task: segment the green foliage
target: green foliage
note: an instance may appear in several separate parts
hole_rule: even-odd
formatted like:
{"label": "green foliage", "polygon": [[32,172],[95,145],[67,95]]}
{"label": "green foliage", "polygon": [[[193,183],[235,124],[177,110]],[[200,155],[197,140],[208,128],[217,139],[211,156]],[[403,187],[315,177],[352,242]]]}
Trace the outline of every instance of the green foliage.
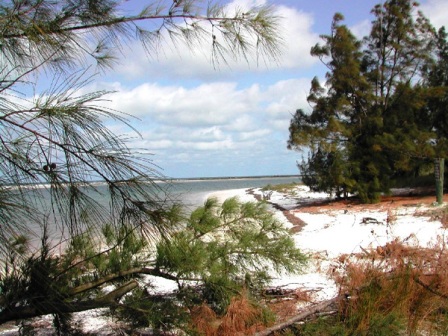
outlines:
{"label": "green foliage", "polygon": [[[14,260],[12,269],[7,263],[0,279],[0,290],[1,296],[0,304],[2,308],[2,313],[9,310],[18,309],[23,306],[27,306],[38,311],[44,310],[49,302],[61,301],[67,292],[68,284],[65,278],[55,282],[60,270],[59,263],[61,259],[51,256],[49,247],[48,236],[42,242],[42,247],[40,250],[40,255],[29,255],[29,246],[25,246],[26,240],[19,238],[12,244],[18,248],[10,254],[21,253],[20,258]],[[55,327],[59,333],[67,333],[71,329],[69,325],[70,319],[70,314],[56,314],[54,319]],[[26,259],[23,258],[28,255]],[[13,257],[10,260],[11,263]]]}
{"label": "green foliage", "polygon": [[286,183],[273,185],[269,184],[260,189],[263,191],[274,191],[286,193],[293,189],[302,183],[297,182],[293,182],[291,183]]}
{"label": "green foliage", "polygon": [[[202,1],[146,1],[142,10],[136,13],[123,11],[122,1],[96,0],[91,1],[53,0],[8,1],[0,2],[0,228],[0,322],[56,313],[55,326],[68,332],[69,313],[99,307],[116,308],[119,299],[140,285],[136,280],[142,274],[164,276],[172,280],[188,275],[208,276],[225,273],[226,267],[238,269],[230,262],[213,262],[209,273],[205,272],[201,253],[216,250],[214,258],[223,261],[225,252],[220,243],[193,242],[195,236],[204,237],[221,225],[207,213],[198,213],[185,234],[178,228],[183,218],[178,206],[171,207],[165,199],[160,199],[155,179],[161,177],[148,152],[127,147],[129,136],[117,134],[106,127],[107,119],[118,122],[134,131],[122,113],[103,107],[106,91],[86,92],[85,87],[92,83],[87,70],[93,59],[100,68],[113,66],[125,43],[138,38],[149,55],[156,55],[164,45],[169,44],[194,49],[208,40],[211,47],[211,58],[215,66],[229,58],[278,58],[281,42],[278,29],[279,18],[270,6],[258,6],[245,11],[226,12],[224,6],[216,2],[203,6]],[[93,195],[101,192],[92,180],[102,181],[107,188],[108,206],[101,206]],[[228,201],[222,217],[231,218],[240,206]],[[43,237],[41,245],[27,246],[24,236]],[[43,74],[52,80],[47,88],[40,87],[38,79]],[[48,222],[58,229],[54,238],[47,235]],[[168,273],[163,273],[156,267],[154,260],[163,265]],[[102,292],[106,284],[114,285],[113,291]],[[156,243],[159,251],[165,251],[165,257],[157,257]],[[187,251],[192,251],[192,259],[183,259]],[[257,260],[246,257],[248,264]],[[56,247],[63,253],[56,256]]]}
{"label": "green foliage", "polygon": [[285,272],[297,272],[306,261],[305,256],[295,247],[294,242],[285,228],[276,220],[263,203],[257,203],[251,202],[241,203],[235,198],[230,198],[220,205],[216,199],[208,199],[203,206],[193,211],[185,227],[180,231],[175,233],[170,240],[163,241],[158,245],[157,268],[168,271],[180,278],[192,279],[201,279],[204,283],[202,291],[203,298],[218,310],[222,312],[229,303],[230,298],[244,286],[250,286],[266,280],[270,271]]}
{"label": "green foliage", "polygon": [[115,313],[125,321],[128,321],[133,327],[150,326],[156,330],[167,331],[177,328],[185,327],[189,320],[188,312],[176,298],[175,296],[153,295],[149,295],[146,290],[139,289],[132,292],[132,294],[125,297],[121,306]]}
{"label": "green foliage", "polygon": [[[57,257],[51,254],[47,240],[42,241],[41,254],[33,256],[25,238],[18,238],[12,245],[9,261],[5,266],[5,274],[0,280],[1,300],[0,321],[6,321],[21,314],[22,309],[32,312],[31,316],[50,313],[55,313],[54,325],[62,332],[71,332],[70,313],[90,307],[110,307],[116,315],[135,326],[141,326],[164,330],[187,327],[191,317],[188,312],[192,307],[206,303],[218,314],[225,314],[232,299],[245,289],[256,296],[275,272],[299,272],[307,259],[296,247],[288,231],[273,216],[264,203],[242,203],[236,198],[230,198],[221,204],[215,199],[209,199],[186,218],[180,216],[178,206],[174,205],[172,210],[164,213],[173,230],[169,235],[158,234],[156,249],[141,234],[140,227],[124,225],[117,227],[111,224],[103,225],[101,237],[94,231],[70,238],[63,255]],[[175,281],[179,288],[171,293],[157,293],[152,288],[159,278]],[[114,294],[123,287],[121,294]],[[17,259],[17,253],[23,254]]]}
{"label": "green foliage", "polygon": [[[291,120],[288,148],[300,150],[304,148],[311,148],[311,155],[299,167],[305,175],[304,183],[317,190],[339,193],[346,190],[357,194],[363,202],[377,202],[382,192],[388,192],[395,178],[414,175],[427,163],[421,158],[443,157],[448,151],[442,150],[445,137],[439,131],[442,127],[433,123],[446,106],[439,100],[440,105],[430,99],[445,91],[442,79],[445,50],[443,32],[439,33],[439,41],[436,49],[434,29],[421,13],[414,13],[414,2],[409,0],[389,1],[374,7],[372,12],[375,16],[370,34],[362,40],[357,40],[346,26],[342,24],[343,15],[335,14],[331,28],[331,34],[322,36],[325,45],[317,45],[311,49],[311,53],[327,65],[326,88],[322,87],[317,78],[313,79],[308,100],[312,106],[311,114],[299,109]],[[433,78],[434,87],[430,89],[425,83],[427,78]],[[434,57],[438,53],[438,62]]]}
{"label": "green foliage", "polygon": [[332,196],[333,192],[338,198],[343,196],[346,197],[348,193],[352,191],[352,188],[355,183],[350,177],[350,163],[345,160],[344,159],[341,152],[336,150],[335,151],[325,152],[320,147],[316,152],[310,154],[307,161],[303,160],[298,166],[301,173],[303,183],[309,187],[314,191],[323,191],[328,193]]}
{"label": "green foliage", "polygon": [[123,303],[115,312],[118,316],[131,321],[136,326],[149,326],[163,329],[183,326],[185,328],[189,317],[187,309],[205,302],[219,314],[224,314],[233,298],[245,288],[256,294],[269,278],[269,274],[275,271],[298,272],[306,261],[306,257],[298,250],[286,229],[276,221],[263,203],[242,203],[233,197],[221,204],[214,198],[206,200],[205,204],[192,212],[185,223],[180,223],[177,230],[167,239],[161,238],[157,246],[155,262],[151,267],[172,280],[176,280],[179,287],[175,293],[163,295],[144,290],[136,290],[126,297]]}
{"label": "green foliage", "polygon": [[317,335],[326,336],[348,336],[353,335],[376,336],[390,336],[399,335],[403,329],[403,323],[392,314],[379,314],[368,317],[370,318],[367,330],[359,331],[351,329],[345,321],[341,321],[339,316],[334,317],[322,318],[303,324],[290,331],[294,333],[292,335],[309,336]]}

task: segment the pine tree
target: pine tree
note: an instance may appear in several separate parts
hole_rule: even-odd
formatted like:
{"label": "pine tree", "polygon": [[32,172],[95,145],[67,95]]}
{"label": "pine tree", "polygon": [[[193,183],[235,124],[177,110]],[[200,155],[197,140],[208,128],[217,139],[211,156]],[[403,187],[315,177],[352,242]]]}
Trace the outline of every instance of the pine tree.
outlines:
{"label": "pine tree", "polygon": [[[262,294],[262,288],[273,274],[299,272],[306,262],[306,256],[300,252],[286,228],[277,220],[264,203],[249,202],[243,203],[232,197],[222,204],[212,197],[186,217],[181,206],[172,207],[164,217],[172,228],[168,237],[159,234],[154,247],[141,234],[140,229],[131,223],[117,227],[105,225],[100,236],[93,232],[77,236],[70,240],[64,254],[58,257],[49,254],[49,242],[44,239],[42,255],[19,258],[10,264],[11,269],[3,275],[1,283],[2,292],[1,299],[0,323],[47,314],[55,314],[59,323],[67,322],[70,313],[96,308],[105,307],[112,308],[115,315],[137,326],[160,328],[187,328],[189,323],[187,311],[206,302],[218,314],[224,313],[231,299],[244,289],[256,296]],[[161,279],[169,280],[178,287],[173,293],[155,293],[152,288]],[[16,241],[15,251],[26,254],[26,241]],[[105,293],[101,290],[107,285],[115,288]],[[11,250],[11,261],[18,256]],[[120,301],[125,294],[126,298]]]}
{"label": "pine tree", "polygon": [[430,123],[429,128],[433,131],[433,135],[430,140],[433,145],[431,156],[434,160],[434,164],[436,184],[436,195],[438,204],[443,204],[444,174],[445,158],[448,153],[448,112],[447,108],[448,86],[448,47],[447,34],[443,26],[436,34],[436,46],[435,59],[430,61],[427,68],[426,77],[426,86],[430,92],[428,102],[424,109],[428,116]]}
{"label": "pine tree", "polygon": [[[225,7],[215,2],[206,6],[199,0],[176,0],[146,1],[139,13],[123,15],[122,1],[102,0],[41,0],[19,1],[11,0],[0,3],[0,261],[0,323],[14,319],[24,319],[45,314],[56,314],[55,324],[63,331],[69,332],[70,313],[100,307],[123,308],[118,302],[124,295],[141,289],[138,279],[144,274],[180,281],[186,274],[167,265],[176,265],[175,255],[164,256],[166,264],[155,265],[154,260],[161,260],[155,247],[170,243],[180,252],[183,247],[190,249],[200,242],[169,240],[189,233],[181,231],[185,222],[176,205],[167,207],[167,200],[160,197],[154,179],[163,178],[147,153],[130,149],[127,140],[106,127],[105,120],[114,120],[130,127],[124,115],[104,107],[102,101],[109,92],[103,91],[85,93],[85,86],[93,79],[86,74],[93,60],[100,69],[113,68],[127,42],[136,37],[150,56],[156,55],[164,45],[182,43],[193,49],[199,42],[210,41],[211,58],[216,66],[230,58],[257,59],[262,56],[274,60],[279,54],[281,40],[278,30],[278,18],[271,6],[258,6],[245,11],[226,12]],[[252,266],[263,260],[269,260],[290,270],[297,261],[284,259],[279,253],[285,246],[274,243],[249,247],[253,249],[247,260]],[[246,222],[265,224],[253,232],[264,238],[263,231],[274,235],[279,226],[260,218],[247,216]],[[104,181],[110,201],[108,206],[102,206],[90,195],[101,192],[91,180]],[[65,235],[57,241],[51,235],[50,225],[56,225]],[[224,254],[238,255],[237,251],[218,249],[220,241],[216,239],[208,244]],[[39,87],[39,78],[44,75],[52,80],[47,88]],[[286,241],[286,249],[294,256],[301,255]],[[233,236],[235,248],[244,248],[236,242],[249,238]],[[199,277],[214,273],[205,271],[189,273]],[[41,244],[30,243],[29,236],[41,239]],[[233,266],[232,280],[236,280],[237,267]],[[106,288],[106,284],[114,284],[114,290]],[[191,256],[186,262],[195,263]],[[237,225],[238,217],[231,224]]]}
{"label": "pine tree", "polygon": [[[432,28],[426,18],[420,13],[414,14],[415,3],[407,0],[391,0],[375,7],[372,12],[375,16],[370,34],[360,42],[354,37],[346,26],[341,24],[343,18],[341,14],[336,14],[333,20],[331,35],[323,35],[324,46],[316,45],[311,51],[312,55],[319,57],[329,70],[326,76],[326,87],[322,87],[317,79],[313,80],[308,100],[312,105],[312,112],[308,115],[303,111],[297,111],[291,122],[288,147],[292,149],[300,149],[304,147],[316,148],[316,144],[329,152],[339,152],[347,160],[345,172],[352,191],[358,195],[363,202],[377,202],[381,192],[388,192],[393,178],[410,170],[403,162],[409,162],[409,156],[415,157],[417,149],[423,150],[421,146],[428,134],[417,123],[425,119],[421,112],[421,108],[425,103],[425,96],[421,91],[418,81],[426,62],[430,57],[433,43]],[[408,148],[404,147],[414,141],[417,134],[418,143]],[[401,145],[405,138],[405,146]]]}

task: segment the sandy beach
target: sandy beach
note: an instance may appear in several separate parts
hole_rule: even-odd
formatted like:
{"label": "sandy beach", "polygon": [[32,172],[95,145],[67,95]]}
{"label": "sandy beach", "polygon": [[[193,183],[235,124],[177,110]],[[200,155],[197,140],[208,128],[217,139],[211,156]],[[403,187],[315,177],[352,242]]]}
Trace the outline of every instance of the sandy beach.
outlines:
{"label": "sandy beach", "polygon": [[338,295],[338,289],[335,283],[328,275],[329,271],[336,267],[340,267],[339,257],[343,255],[354,255],[383,246],[394,241],[399,241],[415,247],[428,247],[436,244],[439,239],[446,236],[446,229],[439,218],[433,216],[432,211],[441,207],[434,205],[435,196],[413,196],[410,190],[395,190],[396,197],[385,198],[380,204],[358,204],[352,200],[344,201],[335,201],[328,194],[311,192],[307,186],[299,186],[289,193],[271,192],[267,193],[258,188],[250,190],[240,189],[210,193],[209,197],[217,197],[221,202],[227,198],[236,196],[242,201],[254,201],[266,198],[277,218],[283,222],[286,227],[290,229],[298,248],[309,255],[311,261],[303,274],[295,275],[277,275],[271,286],[291,289],[298,288],[313,294],[313,302],[330,299]]}
{"label": "sandy beach", "polygon": [[[383,246],[395,240],[416,247],[427,247],[437,243],[441,238],[445,239],[447,232],[444,224],[445,218],[434,215],[434,211],[442,208],[434,205],[434,197],[413,196],[409,190],[397,190],[395,198],[385,198],[383,202],[373,205],[357,204],[354,200],[335,201],[328,194],[311,192],[306,186],[298,186],[287,193],[263,191],[259,188],[218,191],[210,193],[207,197],[216,197],[221,202],[230,197],[238,197],[241,201],[248,202],[265,199],[276,217],[289,229],[298,247],[309,256],[310,262],[301,274],[272,274],[273,279],[270,285],[274,288],[291,289],[299,289],[304,292],[311,293],[310,300],[304,305],[315,303],[333,298],[338,295],[338,287],[329,275],[330,271],[341,267],[340,257],[354,255]],[[84,331],[99,334],[109,331],[114,322],[101,316],[100,311],[77,313],[75,318]],[[158,282],[157,291],[169,291],[177,287],[169,281]],[[17,327],[0,332],[0,335],[17,335]],[[52,325],[48,320],[45,325]]]}

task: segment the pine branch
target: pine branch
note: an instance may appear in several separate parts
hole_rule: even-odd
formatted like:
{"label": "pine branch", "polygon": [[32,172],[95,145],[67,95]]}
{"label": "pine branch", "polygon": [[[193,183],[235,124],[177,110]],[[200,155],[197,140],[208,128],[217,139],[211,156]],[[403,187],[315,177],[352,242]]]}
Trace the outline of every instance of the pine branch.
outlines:
{"label": "pine branch", "polygon": [[[150,20],[158,20],[171,21],[174,19],[181,19],[186,20],[188,19],[198,21],[219,22],[223,21],[234,22],[250,22],[250,19],[236,16],[234,17],[211,17],[189,14],[182,14],[180,15],[157,15],[135,16],[115,18],[110,20],[97,22],[96,23],[74,26],[51,30],[46,32],[40,30],[40,34],[59,34],[57,33],[94,29],[92,28],[109,27],[126,23]],[[3,35],[4,39],[21,38],[28,38],[28,33],[19,33],[17,34],[7,34]]]}
{"label": "pine branch", "polygon": [[178,281],[179,278],[170,274],[163,272],[156,268],[151,268],[143,267],[141,268],[133,268],[128,270],[122,271],[116,273],[110,274],[104,277],[93,282],[90,282],[71,289],[68,293],[69,296],[73,296],[87,291],[98,287],[105,283],[113,281],[128,276],[133,276],[141,274],[151,275],[161,277],[169,280]]}
{"label": "pine branch", "polygon": [[106,307],[111,307],[117,304],[116,301],[137,287],[138,287],[138,281],[132,280],[127,283],[107,294],[101,297],[92,300],[77,302],[69,302],[49,300],[43,300],[38,303],[39,304],[14,307],[9,307],[0,312],[0,324],[13,320],[31,318],[48,314],[58,314],[71,313]]}

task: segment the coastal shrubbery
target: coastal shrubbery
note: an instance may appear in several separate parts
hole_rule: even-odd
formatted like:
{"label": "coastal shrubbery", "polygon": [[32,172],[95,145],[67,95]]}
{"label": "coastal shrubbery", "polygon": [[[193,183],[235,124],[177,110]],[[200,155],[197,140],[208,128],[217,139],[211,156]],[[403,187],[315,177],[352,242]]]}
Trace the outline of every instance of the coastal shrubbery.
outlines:
{"label": "coastal shrubbery", "polygon": [[[41,254],[31,255],[24,240],[16,242],[3,272],[0,321],[5,321],[26,316],[38,316],[42,314],[56,314],[56,321],[69,321],[70,313],[89,308],[111,307],[113,315],[135,327],[150,327],[163,330],[197,328],[193,321],[198,321],[197,311],[207,309],[216,316],[215,327],[227,330],[237,322],[231,310],[248,310],[247,325],[268,323],[267,310],[255,302],[257,297],[263,293],[264,286],[273,274],[299,272],[306,263],[306,257],[296,247],[289,233],[262,202],[239,202],[237,198],[229,198],[222,204],[212,197],[188,216],[184,216],[181,207],[175,206],[165,216],[167,232],[152,232],[151,245],[142,233],[144,226],[104,226],[100,237],[96,233],[79,235],[69,241],[65,253],[59,256],[49,253],[49,243],[44,240]],[[171,284],[168,288],[159,287],[160,280]],[[71,326],[67,323],[63,330],[69,330]],[[17,258],[18,251],[22,257]]]}
{"label": "coastal shrubbery", "polygon": [[397,240],[370,250],[365,250],[362,254],[339,257],[339,264],[330,270],[330,275],[334,278],[340,289],[340,294],[337,305],[329,313],[309,319],[306,323],[293,326],[285,335],[349,335],[397,335],[401,334],[416,335],[424,334],[431,335],[445,335],[448,331],[448,253],[446,243],[441,236],[439,243],[429,248],[412,247]]}

